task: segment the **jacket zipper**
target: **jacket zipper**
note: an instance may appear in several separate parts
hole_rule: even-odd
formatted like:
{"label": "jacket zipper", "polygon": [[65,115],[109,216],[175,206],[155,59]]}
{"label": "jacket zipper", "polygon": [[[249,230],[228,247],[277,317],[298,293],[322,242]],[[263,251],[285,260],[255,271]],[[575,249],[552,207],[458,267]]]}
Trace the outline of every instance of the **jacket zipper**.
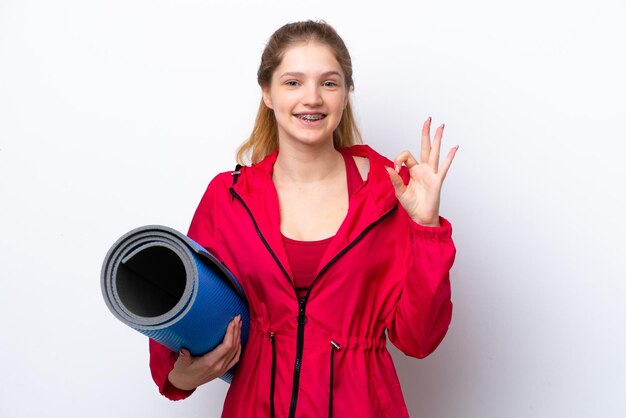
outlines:
{"label": "jacket zipper", "polygon": [[270,395],[270,417],[273,418],[275,417],[275,409],[274,400],[275,384],[276,362],[275,336],[275,332],[270,332],[269,337],[271,342],[272,350],[272,367],[271,372]]}
{"label": "jacket zipper", "polygon": [[298,321],[298,332],[296,354],[296,361],[294,371],[294,379],[289,418],[295,418],[295,414],[298,396],[300,372],[302,361],[304,338],[304,326],[306,322],[306,305],[311,291],[316,281],[342,256],[359,242],[372,228],[392,214],[397,208],[397,203],[394,207],[368,226],[347,246],[328,262],[320,271],[311,283],[306,295],[300,302]]}
{"label": "jacket zipper", "polygon": [[329,409],[328,418],[332,418],[333,414],[333,406],[334,384],[334,356],[336,351],[340,350],[340,345],[331,339],[330,343],[331,347],[330,360],[330,369],[329,392]]}
{"label": "jacket zipper", "polygon": [[253,222],[257,234],[281,270],[287,280],[295,291],[295,287],[294,287],[290,277],[278,258],[271,248],[262,234],[254,217],[249,208],[242,198],[236,192],[232,186],[229,190],[232,195],[239,200],[244,207],[248,213],[250,217]]}
{"label": "jacket zipper", "polygon": [[[316,281],[342,256],[359,242],[372,228],[385,219],[397,210],[397,202],[391,209],[369,225],[347,246],[328,262],[320,271],[312,281],[307,293],[303,299],[298,299],[299,307],[297,320],[298,324],[296,354],[292,392],[290,407],[289,418],[295,418],[296,409],[299,389],[299,384],[304,342],[304,329],[306,322],[306,306],[312,288]],[[233,188],[232,186],[229,190],[232,195],[239,200],[246,210],[254,224],[257,234],[293,288],[297,299],[297,292],[288,274],[271,248],[262,234],[254,217],[251,211],[245,202]]]}

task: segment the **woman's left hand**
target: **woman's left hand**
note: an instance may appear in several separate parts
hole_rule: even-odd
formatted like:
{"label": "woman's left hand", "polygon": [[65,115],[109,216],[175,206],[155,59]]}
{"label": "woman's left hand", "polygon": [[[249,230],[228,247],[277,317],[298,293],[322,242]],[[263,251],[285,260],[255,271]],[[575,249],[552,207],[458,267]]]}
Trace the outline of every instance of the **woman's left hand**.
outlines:
{"label": "woman's left hand", "polygon": [[[439,226],[439,209],[442,184],[458,149],[458,145],[451,148],[441,166],[439,166],[439,156],[444,126],[443,124],[437,128],[432,145],[430,138],[431,117],[423,124],[420,159],[419,163],[409,151],[405,151],[398,155],[394,161],[396,170],[386,167],[395,190],[396,196],[409,215],[416,223],[426,226]],[[409,182],[406,186],[398,173],[403,163],[408,167],[410,178]]]}

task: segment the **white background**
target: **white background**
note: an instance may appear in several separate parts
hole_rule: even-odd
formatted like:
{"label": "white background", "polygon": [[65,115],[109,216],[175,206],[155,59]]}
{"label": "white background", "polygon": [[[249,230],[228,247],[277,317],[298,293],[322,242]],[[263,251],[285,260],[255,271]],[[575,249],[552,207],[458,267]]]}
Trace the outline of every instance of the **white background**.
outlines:
{"label": "white background", "polygon": [[266,39],[282,24],[296,20],[324,18],[340,32],[352,53],[355,72],[355,109],[366,142],[390,157],[407,148],[417,152],[421,123],[431,114],[435,124],[446,122],[444,146],[461,145],[444,187],[442,214],[453,222],[458,255],[452,274],[455,316],[447,338],[430,358],[418,361],[393,352],[412,417],[626,417],[626,329],[624,148],[626,111],[625,6],[623,1],[499,1],[335,2],[149,1],[111,0],[71,1],[1,0],[0,11],[0,417],[218,417],[227,386],[219,380],[206,385],[187,401],[171,402],[160,396],[149,375],[147,339],[115,319],[103,303],[98,281],[105,252],[118,237],[135,227],[157,222],[185,231],[207,183],[216,173],[234,168],[234,151],[250,132],[259,99],[256,71]]}

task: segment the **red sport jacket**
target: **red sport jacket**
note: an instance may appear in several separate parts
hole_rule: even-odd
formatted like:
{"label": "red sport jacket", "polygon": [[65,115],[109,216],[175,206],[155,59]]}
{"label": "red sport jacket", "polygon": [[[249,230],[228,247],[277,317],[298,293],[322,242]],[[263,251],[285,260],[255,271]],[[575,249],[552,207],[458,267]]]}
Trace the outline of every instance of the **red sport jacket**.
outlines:
{"label": "red sport jacket", "polygon": [[[385,167],[394,164],[364,144],[348,148],[349,154],[369,158],[370,170],[367,179],[350,199],[348,213],[320,262],[317,275],[305,299],[299,303],[293,284],[293,277],[281,237],[277,194],[271,178],[277,151],[257,164],[217,175],[210,183],[195,213],[188,235],[223,262],[240,282],[250,302],[250,335],[223,406],[223,417],[358,417],[363,418],[408,417],[397,375],[386,345],[386,331],[391,342],[407,355],[422,359],[434,350],[447,332],[452,312],[449,274],[455,255],[450,223],[441,217],[441,227],[424,227],[413,222],[398,202]],[[152,375],[162,394],[171,399],[183,399],[191,393],[174,388],[166,379],[178,355],[151,340],[150,347]],[[404,167],[401,173],[407,181],[408,172]]]}

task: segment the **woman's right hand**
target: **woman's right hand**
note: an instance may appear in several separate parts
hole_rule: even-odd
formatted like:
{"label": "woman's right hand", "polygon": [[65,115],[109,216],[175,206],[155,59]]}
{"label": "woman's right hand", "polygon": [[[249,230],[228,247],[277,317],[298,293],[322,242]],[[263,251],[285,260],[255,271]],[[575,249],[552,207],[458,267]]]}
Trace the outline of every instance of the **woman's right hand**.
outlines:
{"label": "woman's right hand", "polygon": [[168,379],[172,385],[183,390],[192,390],[203,384],[221,376],[238,362],[241,354],[241,316],[237,315],[229,324],[222,343],[213,350],[207,353],[202,356],[192,357],[189,351],[185,349],[181,349],[179,356],[175,363],[173,368],[168,375]]}

